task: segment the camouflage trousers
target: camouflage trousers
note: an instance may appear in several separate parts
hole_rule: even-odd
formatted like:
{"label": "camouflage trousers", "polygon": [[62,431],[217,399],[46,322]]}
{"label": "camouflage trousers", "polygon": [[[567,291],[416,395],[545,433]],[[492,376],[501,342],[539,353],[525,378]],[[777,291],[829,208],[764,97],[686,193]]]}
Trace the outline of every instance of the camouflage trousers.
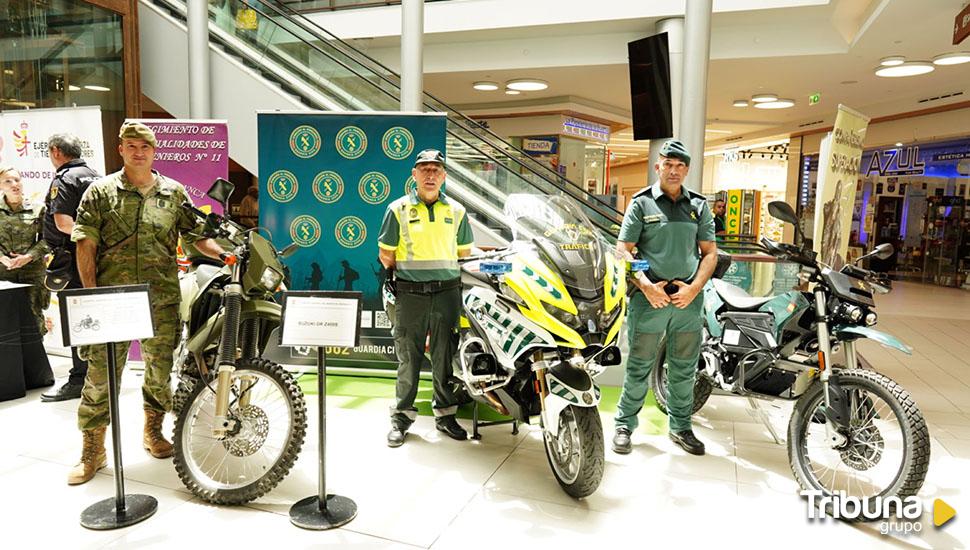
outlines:
{"label": "camouflage trousers", "polygon": [[[141,341],[141,354],[146,366],[142,389],[144,408],[164,412],[171,410],[172,398],[170,375],[173,363],[173,354],[177,341],[179,320],[177,304],[154,307],[152,312],[155,330],[155,337]],[[88,360],[89,364],[78,411],[78,426],[82,431],[109,425],[109,417],[107,363],[107,351],[105,345],[83,346],[81,355]],[[116,366],[119,379],[126,363],[130,342],[115,344]]]}
{"label": "camouflage trousers", "polygon": [[50,303],[51,294],[44,284],[46,272],[42,261],[36,260],[21,268],[11,271],[4,269],[0,264],[0,280],[23,284],[31,284],[31,288],[27,289],[30,308],[32,314],[38,323],[40,334],[43,335],[47,332],[45,324],[43,311],[47,308]]}

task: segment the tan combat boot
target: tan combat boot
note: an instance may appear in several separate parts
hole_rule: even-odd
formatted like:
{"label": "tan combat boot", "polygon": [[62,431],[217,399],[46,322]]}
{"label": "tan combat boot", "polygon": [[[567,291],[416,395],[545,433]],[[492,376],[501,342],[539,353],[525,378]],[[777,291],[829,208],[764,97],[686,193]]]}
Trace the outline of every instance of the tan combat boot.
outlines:
{"label": "tan combat boot", "polygon": [[104,447],[106,426],[82,431],[83,443],[81,461],[69,472],[68,481],[69,485],[83,484],[92,479],[97,471],[107,466],[106,452]]}
{"label": "tan combat boot", "polygon": [[149,409],[145,409],[145,419],[143,439],[143,446],[154,458],[166,458],[170,457],[174,454],[173,445],[163,437],[161,429],[165,413]]}

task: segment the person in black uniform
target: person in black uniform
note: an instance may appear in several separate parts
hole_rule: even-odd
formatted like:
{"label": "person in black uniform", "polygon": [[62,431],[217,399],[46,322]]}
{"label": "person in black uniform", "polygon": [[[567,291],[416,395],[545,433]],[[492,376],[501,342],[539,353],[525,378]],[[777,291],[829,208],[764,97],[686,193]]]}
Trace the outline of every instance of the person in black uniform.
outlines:
{"label": "person in black uniform", "polygon": [[[82,288],[76,264],[76,246],[70,238],[77,214],[77,208],[85,191],[91,183],[100,178],[99,174],[87,165],[82,156],[82,142],[75,134],[62,133],[52,135],[48,141],[49,158],[55,169],[55,175],[47,194],[43,230],[44,239],[54,256],[48,268],[47,284],[54,290]],[[80,398],[87,370],[87,363],[78,356],[77,348],[71,348],[73,366],[70,371],[68,380],[61,386],[41,395],[41,401],[49,402]]]}

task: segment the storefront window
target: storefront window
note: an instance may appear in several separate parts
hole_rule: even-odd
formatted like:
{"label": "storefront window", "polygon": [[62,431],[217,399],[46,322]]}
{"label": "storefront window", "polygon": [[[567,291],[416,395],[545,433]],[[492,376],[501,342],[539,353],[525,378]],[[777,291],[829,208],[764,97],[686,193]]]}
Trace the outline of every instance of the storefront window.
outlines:
{"label": "storefront window", "polygon": [[[115,133],[125,118],[125,94],[123,60],[122,16],[110,11],[81,1],[69,0],[49,0],[43,1],[11,0],[0,4],[0,109],[6,110],[100,105],[102,113],[102,122],[106,136]],[[116,159],[117,155],[106,150],[105,158],[111,168],[109,159]]]}

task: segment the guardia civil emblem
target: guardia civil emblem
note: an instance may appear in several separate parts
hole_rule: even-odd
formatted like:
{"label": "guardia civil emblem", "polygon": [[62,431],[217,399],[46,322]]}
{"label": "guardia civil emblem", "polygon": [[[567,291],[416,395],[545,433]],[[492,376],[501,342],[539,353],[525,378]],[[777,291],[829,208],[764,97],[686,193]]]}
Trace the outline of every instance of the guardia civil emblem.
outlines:
{"label": "guardia civil emblem", "polygon": [[335,140],[335,145],[340,155],[351,160],[356,159],[363,155],[367,147],[367,140],[366,135],[363,130],[355,126],[346,126],[337,133]]}
{"label": "guardia civil emblem", "polygon": [[404,185],[404,190],[405,194],[409,194],[416,189],[417,185],[416,181],[413,176],[409,176]]}
{"label": "guardia civil emblem", "polygon": [[289,143],[291,150],[295,156],[304,159],[310,158],[316,155],[320,150],[322,142],[319,132],[311,126],[307,125],[301,125],[294,129],[291,134],[289,139]]}
{"label": "guardia civil emblem", "polygon": [[382,148],[386,156],[394,160],[402,160],[408,158],[414,150],[414,140],[413,136],[406,128],[400,127],[392,127],[384,133],[382,140]]}
{"label": "guardia civil emblem", "polygon": [[366,238],[366,227],[363,220],[355,216],[345,216],[338,221],[335,227],[335,236],[339,244],[346,248],[355,248],[363,244]]}
{"label": "guardia civil emblem", "polygon": [[321,203],[328,204],[334,203],[340,199],[344,192],[344,183],[340,175],[332,171],[323,171],[316,176],[312,184],[313,194]]}
{"label": "guardia civil emblem", "polygon": [[298,181],[296,177],[293,173],[286,170],[279,170],[271,174],[268,179],[267,186],[268,195],[278,202],[283,203],[291,201],[297,195],[298,189]]}
{"label": "guardia civil emblem", "polygon": [[291,222],[290,229],[290,235],[292,240],[302,247],[309,247],[314,245],[320,240],[321,234],[321,227],[318,221],[314,217],[307,215],[299,215]]}
{"label": "guardia civil emblem", "polygon": [[359,182],[359,194],[364,201],[370,204],[379,204],[385,201],[389,195],[391,186],[387,177],[379,172],[368,172],[362,176]]}

